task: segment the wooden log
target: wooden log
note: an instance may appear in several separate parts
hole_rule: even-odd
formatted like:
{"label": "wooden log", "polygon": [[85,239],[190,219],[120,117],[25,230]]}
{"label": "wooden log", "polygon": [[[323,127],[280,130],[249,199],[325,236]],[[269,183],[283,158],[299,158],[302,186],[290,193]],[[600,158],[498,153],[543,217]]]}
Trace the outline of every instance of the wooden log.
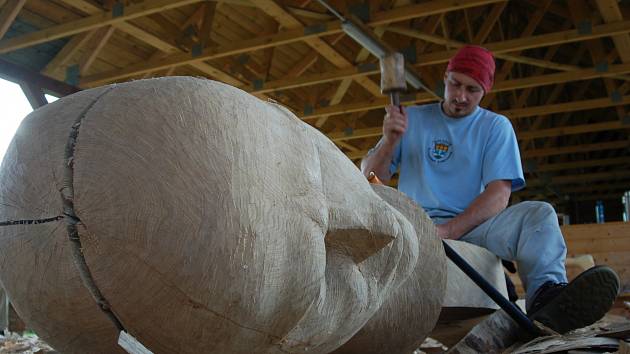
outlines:
{"label": "wooden log", "polygon": [[[140,81],[83,91],[42,107],[24,120],[8,150],[0,171],[0,220],[9,222],[0,227],[0,278],[20,315],[34,331],[63,353],[121,353],[116,343],[119,330],[98,307],[94,298],[119,321],[121,326],[154,353],[280,353],[325,353],[334,350],[353,336],[412,273],[420,256],[416,231],[410,221],[373,191],[359,171],[327,138],[280,106],[258,100],[240,90],[209,80],[174,77]],[[382,251],[388,257],[373,257]]]}

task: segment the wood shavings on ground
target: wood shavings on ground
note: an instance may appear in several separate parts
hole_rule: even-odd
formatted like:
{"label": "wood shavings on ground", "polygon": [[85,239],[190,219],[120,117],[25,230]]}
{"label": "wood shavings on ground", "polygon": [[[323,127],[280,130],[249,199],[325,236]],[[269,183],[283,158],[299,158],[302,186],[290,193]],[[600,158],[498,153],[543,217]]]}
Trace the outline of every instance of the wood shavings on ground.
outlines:
{"label": "wood shavings on ground", "polygon": [[31,332],[26,332],[23,334],[12,332],[7,332],[3,333],[0,333],[0,354],[31,354],[58,353],[38,337],[38,336]]}
{"label": "wood shavings on ground", "polygon": [[563,335],[550,336],[537,338],[517,348],[508,350],[512,354],[544,354],[574,352],[602,353],[607,352],[624,353],[627,349],[627,345],[626,341],[630,340],[630,321],[622,317],[611,315],[607,315],[601,320],[590,326],[575,330]]}

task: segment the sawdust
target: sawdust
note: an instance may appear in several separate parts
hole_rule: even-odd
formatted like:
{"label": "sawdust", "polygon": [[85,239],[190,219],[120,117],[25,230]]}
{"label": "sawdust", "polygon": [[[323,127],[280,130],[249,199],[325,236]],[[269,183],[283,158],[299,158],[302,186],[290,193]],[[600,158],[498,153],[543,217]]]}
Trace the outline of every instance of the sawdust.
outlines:
{"label": "sawdust", "polygon": [[16,353],[31,354],[58,353],[36,335],[31,332],[26,332],[23,334],[8,331],[0,334],[0,353],[5,354],[12,354]]}

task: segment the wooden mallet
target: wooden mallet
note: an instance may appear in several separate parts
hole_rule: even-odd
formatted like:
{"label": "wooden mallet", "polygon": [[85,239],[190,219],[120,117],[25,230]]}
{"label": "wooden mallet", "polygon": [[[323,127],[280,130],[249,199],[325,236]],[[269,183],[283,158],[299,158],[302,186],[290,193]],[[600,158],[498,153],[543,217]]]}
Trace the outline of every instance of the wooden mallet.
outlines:
{"label": "wooden mallet", "polygon": [[400,93],[406,91],[405,69],[404,62],[404,58],[402,54],[397,52],[388,54],[380,59],[381,81],[381,94],[389,94],[391,99],[391,104],[400,107]]}

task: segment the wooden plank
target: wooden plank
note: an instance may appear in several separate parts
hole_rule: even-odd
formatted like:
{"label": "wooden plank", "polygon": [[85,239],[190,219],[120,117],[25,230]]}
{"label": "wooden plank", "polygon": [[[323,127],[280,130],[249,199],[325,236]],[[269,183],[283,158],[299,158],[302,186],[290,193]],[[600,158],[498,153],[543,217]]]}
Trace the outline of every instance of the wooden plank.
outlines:
{"label": "wooden plank", "polygon": [[[572,242],[581,240],[585,241],[605,239],[618,239],[627,240],[628,246],[630,247],[630,222],[607,222],[600,224],[584,224],[564,225],[560,227],[567,242],[573,243]],[[610,251],[614,251],[614,249],[610,249]]]}
{"label": "wooden plank", "polygon": [[595,237],[588,239],[573,240],[570,244],[572,254],[579,254],[602,253],[614,250],[621,252],[630,252],[630,238],[627,234],[622,238],[610,238],[600,239]]}
{"label": "wooden plank", "polygon": [[26,0],[8,0],[2,9],[0,13],[0,39],[5,35],[11,25],[26,2]]}
{"label": "wooden plank", "polygon": [[131,5],[125,8],[124,14],[120,16],[114,16],[113,12],[102,13],[66,23],[60,24],[46,29],[16,37],[0,41],[0,53],[4,53],[65,37],[93,29],[122,22],[151,14],[202,1],[200,0],[147,0],[142,3]]}

